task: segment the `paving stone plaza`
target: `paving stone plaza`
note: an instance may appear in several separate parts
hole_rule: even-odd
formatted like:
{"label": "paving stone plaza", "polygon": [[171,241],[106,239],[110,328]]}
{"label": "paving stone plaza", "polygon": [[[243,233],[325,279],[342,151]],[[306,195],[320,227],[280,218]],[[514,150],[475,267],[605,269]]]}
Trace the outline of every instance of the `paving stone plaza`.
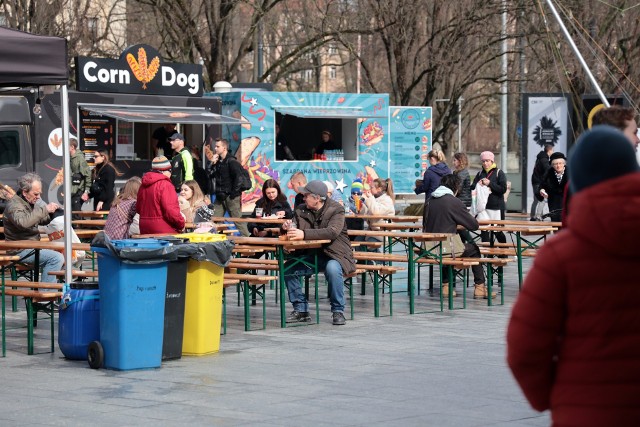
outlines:
{"label": "paving stone plaza", "polygon": [[[242,307],[238,306],[234,287],[228,294],[228,332],[221,338],[220,353],[165,362],[160,369],[133,371],[91,370],[86,361],[66,361],[58,348],[54,354],[47,354],[49,334],[46,321],[41,321],[36,333],[36,355],[26,355],[26,329],[8,330],[6,358],[0,360],[0,425],[151,425],[300,426],[544,426],[550,423],[548,413],[540,414],[530,409],[505,364],[505,331],[510,311],[518,289],[516,264],[512,262],[506,270],[505,306],[487,307],[487,300],[474,300],[468,292],[468,308],[439,312],[438,296],[425,293],[426,274],[421,277],[422,291],[415,310],[432,312],[409,315],[408,297],[402,291],[393,295],[393,317],[374,318],[370,284],[366,296],[355,295],[355,319],[340,327],[332,326],[328,301],[320,300],[320,324],[280,329],[279,310],[272,290],[267,291],[267,329],[261,330],[261,303],[251,309],[253,332],[244,332]],[[7,314],[10,326],[25,325],[25,312]],[[381,314],[388,313],[388,294],[382,300]],[[406,276],[398,275],[395,280],[397,292],[405,280]],[[456,297],[455,304],[461,306],[461,297]],[[525,259],[525,269],[532,262]]]}

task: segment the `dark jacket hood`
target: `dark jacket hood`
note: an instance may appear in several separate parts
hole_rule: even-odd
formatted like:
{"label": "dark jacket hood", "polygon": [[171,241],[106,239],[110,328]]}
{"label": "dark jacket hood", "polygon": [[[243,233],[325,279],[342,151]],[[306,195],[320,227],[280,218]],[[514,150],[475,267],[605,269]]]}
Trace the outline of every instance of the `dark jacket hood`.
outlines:
{"label": "dark jacket hood", "polygon": [[451,169],[445,164],[445,163],[441,162],[430,167],[429,170],[435,173],[439,176],[441,177],[452,173]]}

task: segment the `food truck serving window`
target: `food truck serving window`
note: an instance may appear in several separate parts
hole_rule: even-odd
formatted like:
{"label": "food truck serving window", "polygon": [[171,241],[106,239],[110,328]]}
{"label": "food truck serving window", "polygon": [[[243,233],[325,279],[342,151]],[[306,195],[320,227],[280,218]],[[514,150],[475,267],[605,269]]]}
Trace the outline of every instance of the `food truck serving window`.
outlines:
{"label": "food truck serving window", "polygon": [[369,114],[358,107],[326,107],[274,106],[276,113],[275,157],[277,161],[288,161],[292,160],[305,161],[356,161],[358,154],[357,148],[358,142],[359,128],[366,118],[377,116]]}

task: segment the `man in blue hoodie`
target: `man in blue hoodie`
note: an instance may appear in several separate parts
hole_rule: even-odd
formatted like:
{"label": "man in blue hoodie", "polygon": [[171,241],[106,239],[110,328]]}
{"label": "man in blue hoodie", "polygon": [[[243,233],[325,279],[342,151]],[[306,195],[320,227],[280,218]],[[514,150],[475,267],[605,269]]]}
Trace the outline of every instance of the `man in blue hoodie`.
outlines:
{"label": "man in blue hoodie", "polygon": [[[426,204],[423,220],[423,231],[429,233],[453,233],[451,248],[443,248],[443,252],[454,253],[456,257],[464,257],[480,258],[480,251],[477,245],[469,243],[463,243],[457,232],[457,226],[460,225],[471,231],[477,230],[479,226],[478,222],[468,211],[461,200],[456,197],[460,187],[460,182],[457,176],[450,174],[442,177],[439,187],[435,189]],[[474,292],[474,298],[488,298],[488,293],[485,283],[485,276],[481,265],[472,266],[475,287]],[[443,297],[448,296],[448,279],[444,275],[443,286]],[[492,299],[497,295],[492,292]]]}

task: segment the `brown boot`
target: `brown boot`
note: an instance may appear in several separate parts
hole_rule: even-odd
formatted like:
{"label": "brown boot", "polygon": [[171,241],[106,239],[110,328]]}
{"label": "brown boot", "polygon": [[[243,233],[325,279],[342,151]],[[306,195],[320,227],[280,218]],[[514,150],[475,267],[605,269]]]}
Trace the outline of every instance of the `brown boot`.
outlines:
{"label": "brown boot", "polygon": [[[477,284],[475,285],[474,294],[474,299],[488,299],[488,292],[487,288],[485,284]],[[491,297],[492,299],[496,298],[497,294],[495,292],[491,292]]]}
{"label": "brown boot", "polygon": [[[448,298],[449,296],[449,284],[447,283],[443,283],[442,286],[441,290],[443,299],[444,298]],[[453,297],[456,297],[457,295],[457,294],[455,290],[453,290]]]}

